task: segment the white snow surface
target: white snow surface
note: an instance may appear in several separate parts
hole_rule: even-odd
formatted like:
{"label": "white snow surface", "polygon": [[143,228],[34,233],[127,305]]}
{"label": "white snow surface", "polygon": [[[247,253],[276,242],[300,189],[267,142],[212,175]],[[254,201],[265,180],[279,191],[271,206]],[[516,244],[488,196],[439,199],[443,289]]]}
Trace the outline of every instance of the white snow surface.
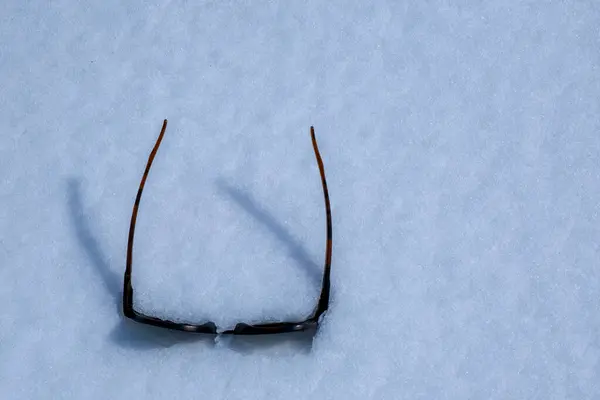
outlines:
{"label": "white snow surface", "polygon": [[[25,399],[579,399],[600,399],[600,4],[594,1],[256,1],[4,1],[0,13],[0,374],[0,399]],[[302,335],[244,338],[184,334],[125,321],[120,308],[129,220],[139,181],[164,117],[170,122],[142,197],[134,250],[135,306],[157,316],[192,322],[210,320],[225,328],[239,322],[303,318],[313,310],[320,289],[325,247],[325,210],[308,127],[314,125],[327,172],[333,214],[332,303],[315,338]]]}

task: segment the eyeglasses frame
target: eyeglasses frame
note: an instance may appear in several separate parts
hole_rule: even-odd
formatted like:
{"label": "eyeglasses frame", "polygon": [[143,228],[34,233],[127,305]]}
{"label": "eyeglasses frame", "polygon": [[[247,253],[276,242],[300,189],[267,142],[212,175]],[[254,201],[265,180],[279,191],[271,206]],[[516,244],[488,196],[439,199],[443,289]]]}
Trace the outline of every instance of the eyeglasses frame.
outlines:
{"label": "eyeglasses frame", "polygon": [[215,323],[209,322],[198,324],[182,323],[165,319],[149,316],[135,310],[133,306],[133,287],[131,281],[133,257],[133,246],[136,222],[142,194],[150,169],[164,136],[168,124],[165,118],[160,133],[150,154],[140,183],[133,208],[130,224],[128,239],[126,262],[126,269],[124,275],[123,304],[123,312],[124,316],[139,323],[180,331],[197,333],[212,334],[253,335],[286,333],[312,330],[316,330],[322,316],[329,308],[330,294],[330,280],[332,249],[332,222],[329,195],[324,169],[324,165],[318,148],[313,125],[310,129],[312,143],[320,174],[325,202],[326,216],[326,233],[327,237],[324,268],[321,291],[318,302],[312,314],[304,320],[291,322],[270,322],[255,324],[250,324],[241,322],[236,324],[234,328],[219,333]]}

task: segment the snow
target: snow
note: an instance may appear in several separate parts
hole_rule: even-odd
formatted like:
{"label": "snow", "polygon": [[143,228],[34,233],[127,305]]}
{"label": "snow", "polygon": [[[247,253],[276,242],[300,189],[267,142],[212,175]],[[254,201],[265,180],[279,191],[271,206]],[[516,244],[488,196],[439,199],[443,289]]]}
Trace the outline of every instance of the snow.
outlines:
{"label": "snow", "polygon": [[[103,399],[201,397],[220,399],[308,398],[329,399],[591,399],[600,397],[600,246],[600,28],[600,7],[592,1],[402,2],[227,2],[51,2],[6,0],[0,15],[0,390],[1,399]],[[328,180],[333,214],[332,302],[315,338],[299,334],[247,338],[193,335],[136,324],[121,315],[122,284],[129,219],[141,173],[165,117],[170,121],[142,197],[134,250],[135,305],[155,315],[194,322],[210,319],[223,328],[239,322],[301,318],[313,311],[320,287],[325,247],[325,210],[308,128],[314,124]]]}

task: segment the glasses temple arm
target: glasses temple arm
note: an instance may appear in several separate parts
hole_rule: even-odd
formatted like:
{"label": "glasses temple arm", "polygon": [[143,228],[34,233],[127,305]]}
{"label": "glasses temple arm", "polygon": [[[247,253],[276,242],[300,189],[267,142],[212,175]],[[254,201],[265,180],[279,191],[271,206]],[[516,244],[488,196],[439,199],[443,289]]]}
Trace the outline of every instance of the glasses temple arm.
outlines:
{"label": "glasses temple arm", "polygon": [[153,161],[163,138],[167,125],[167,120],[165,119],[163,123],[162,128],[154,146],[149,156],[138,190],[133,208],[130,225],[127,249],[126,268],[124,277],[123,308],[125,315],[133,314],[133,291],[131,283],[132,265],[132,256],[135,228],[139,205],[146,180],[148,175]]}
{"label": "glasses temple arm", "polygon": [[321,178],[325,203],[326,215],[326,227],[327,237],[324,269],[321,293],[319,299],[318,303],[313,316],[311,319],[318,320],[321,315],[328,309],[330,294],[330,277],[332,250],[332,223],[330,203],[328,189],[325,175],[324,166],[318,147],[314,131],[314,127],[311,126],[310,130],[313,147]]}

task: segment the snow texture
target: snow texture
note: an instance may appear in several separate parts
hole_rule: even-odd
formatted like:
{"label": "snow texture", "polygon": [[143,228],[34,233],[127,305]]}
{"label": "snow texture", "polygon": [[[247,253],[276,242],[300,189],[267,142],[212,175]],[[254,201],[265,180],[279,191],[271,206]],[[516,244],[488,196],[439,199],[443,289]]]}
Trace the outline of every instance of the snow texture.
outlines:
{"label": "snow texture", "polygon": [[[155,399],[188,398],[231,399],[600,399],[600,7],[596,1],[259,1],[4,1],[0,15],[0,395],[1,399]],[[333,209],[332,305],[315,337],[295,336],[240,338],[191,335],[140,325],[122,318],[121,295],[129,220],[139,180],[164,118],[170,121],[142,198],[134,251],[135,305],[155,315],[193,322],[210,319],[225,328],[239,321],[300,318],[312,312],[319,291],[325,250],[325,210],[308,127],[314,125],[325,164]]]}

